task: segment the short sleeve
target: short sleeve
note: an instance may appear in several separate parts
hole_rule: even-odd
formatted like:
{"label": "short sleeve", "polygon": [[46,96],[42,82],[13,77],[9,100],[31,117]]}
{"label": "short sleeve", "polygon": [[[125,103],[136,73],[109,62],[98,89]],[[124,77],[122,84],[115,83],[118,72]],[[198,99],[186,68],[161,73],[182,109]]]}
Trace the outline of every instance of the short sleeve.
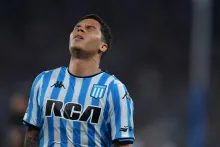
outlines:
{"label": "short sleeve", "polygon": [[126,144],[132,144],[134,141],[134,133],[133,114],[134,108],[133,101],[129,95],[129,94],[124,84],[120,83],[116,84],[114,84],[114,86],[112,88],[109,99],[110,101],[110,113],[111,133],[113,143]]}
{"label": "short sleeve", "polygon": [[43,75],[42,73],[38,75],[35,79],[32,85],[30,93],[28,106],[23,119],[24,124],[27,124],[32,125],[38,127],[40,127],[41,126],[40,121],[41,123],[41,111],[39,103],[39,98],[41,87],[42,75]]}

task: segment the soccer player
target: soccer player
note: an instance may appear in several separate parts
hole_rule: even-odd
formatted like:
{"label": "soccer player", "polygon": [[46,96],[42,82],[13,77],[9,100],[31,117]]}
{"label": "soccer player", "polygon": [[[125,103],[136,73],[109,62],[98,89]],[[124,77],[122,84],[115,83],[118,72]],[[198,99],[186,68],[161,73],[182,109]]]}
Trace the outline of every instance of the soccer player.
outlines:
{"label": "soccer player", "polygon": [[110,147],[113,145],[120,147],[130,147],[134,140],[133,107],[133,102],[124,84],[114,76],[102,71],[99,67],[100,62],[102,57],[110,47],[112,35],[109,28],[103,20],[97,15],[92,14],[84,17],[77,23],[70,35],[69,46],[69,51],[71,55],[70,63],[68,67],[61,67],[51,70],[43,72],[37,76],[33,83],[31,90],[28,107],[23,119],[24,122],[28,127],[24,143],[24,147],[33,147],[37,146],[44,147]]}

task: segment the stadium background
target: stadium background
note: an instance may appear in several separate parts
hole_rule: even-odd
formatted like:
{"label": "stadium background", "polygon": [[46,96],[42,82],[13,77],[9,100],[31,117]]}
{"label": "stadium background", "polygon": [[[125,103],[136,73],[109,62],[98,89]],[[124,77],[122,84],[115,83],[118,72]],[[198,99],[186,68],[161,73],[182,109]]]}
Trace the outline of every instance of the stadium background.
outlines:
{"label": "stadium background", "polygon": [[[31,84],[36,76],[42,71],[62,66],[68,66],[69,60],[68,45],[69,35],[78,19],[89,13],[95,13],[101,16],[111,28],[114,36],[112,48],[105,57],[101,66],[115,75],[126,85],[135,103],[135,122],[136,142],[135,147],[220,147],[220,119],[219,115],[220,109],[219,104],[220,88],[220,28],[220,0],[203,0],[199,1],[183,0],[119,0],[104,1],[98,0],[93,1],[53,0],[40,0],[36,1],[30,0],[0,0],[0,14],[1,24],[0,31],[1,53],[0,94],[1,98],[0,109],[0,147],[18,147],[22,146],[25,128],[21,122],[26,106]],[[194,15],[195,6],[202,10]],[[209,2],[213,2],[209,8]]]}

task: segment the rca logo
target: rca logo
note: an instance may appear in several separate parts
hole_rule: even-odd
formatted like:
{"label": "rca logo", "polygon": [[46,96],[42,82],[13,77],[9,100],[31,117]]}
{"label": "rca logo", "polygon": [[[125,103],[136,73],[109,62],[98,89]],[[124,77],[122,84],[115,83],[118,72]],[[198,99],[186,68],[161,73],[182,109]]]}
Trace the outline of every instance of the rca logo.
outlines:
{"label": "rca logo", "polygon": [[48,100],[47,99],[46,107],[46,111],[45,115],[46,117],[50,117],[52,116],[52,112],[56,117],[62,117],[69,120],[77,121],[81,121],[85,122],[89,120],[89,119],[91,116],[90,123],[98,123],[101,111],[101,108],[96,106],[90,106],[92,105],[87,106],[85,110],[83,112],[82,107],[82,105],[77,103],[71,103],[73,102],[66,103],[64,107],[62,106],[64,105],[62,101]]}

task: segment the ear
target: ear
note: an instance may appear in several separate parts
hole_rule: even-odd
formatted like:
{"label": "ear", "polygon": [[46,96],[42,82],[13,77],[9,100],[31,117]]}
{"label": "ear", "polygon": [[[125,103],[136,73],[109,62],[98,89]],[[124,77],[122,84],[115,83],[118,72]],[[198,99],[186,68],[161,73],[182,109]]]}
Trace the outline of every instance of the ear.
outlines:
{"label": "ear", "polygon": [[108,48],[108,45],[107,44],[103,42],[100,47],[100,51],[102,52],[106,52]]}

